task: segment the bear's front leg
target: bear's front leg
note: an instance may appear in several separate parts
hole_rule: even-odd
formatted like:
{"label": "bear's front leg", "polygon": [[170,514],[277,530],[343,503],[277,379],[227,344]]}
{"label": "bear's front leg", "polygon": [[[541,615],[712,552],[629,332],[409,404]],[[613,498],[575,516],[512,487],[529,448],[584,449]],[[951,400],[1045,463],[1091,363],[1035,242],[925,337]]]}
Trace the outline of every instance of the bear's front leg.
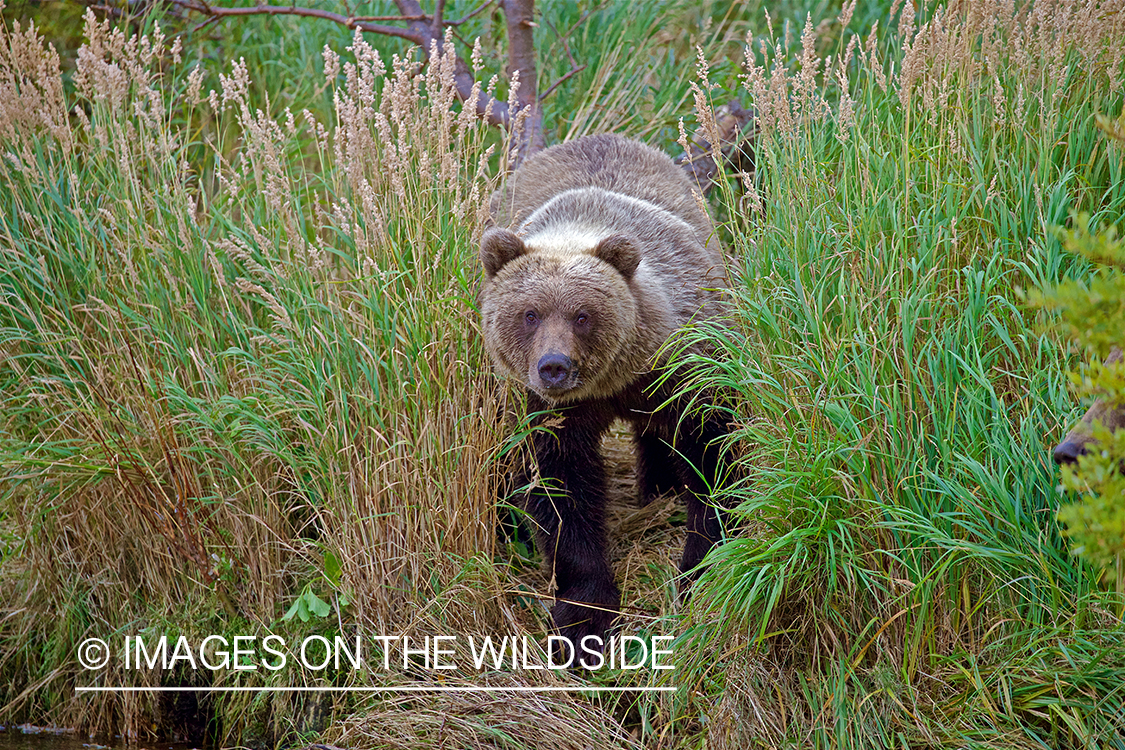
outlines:
{"label": "bear's front leg", "polygon": [[636,450],[636,468],[639,503],[643,508],[666,493],[678,493],[682,485],[678,468],[682,460],[672,450],[660,435],[650,432],[644,432],[642,426],[634,426],[634,442]]}
{"label": "bear's front leg", "polygon": [[[612,419],[604,410],[583,403],[549,412],[536,418],[533,441],[540,477],[538,485],[528,495],[528,510],[536,522],[538,543],[546,565],[555,582],[557,602],[551,611],[559,632],[579,648],[584,637],[594,635],[604,640],[618,613],[620,597],[606,554],[605,510],[606,500],[606,481],[604,465],[600,452],[600,440]],[[548,406],[533,396],[529,401],[529,409],[544,409]]]}
{"label": "bear's front leg", "polygon": [[679,569],[691,582],[696,576],[695,570],[711,548],[722,539],[727,513],[713,502],[711,494],[725,471],[726,465],[722,455],[722,441],[730,431],[729,423],[719,415],[709,415],[701,422],[695,417],[689,417],[680,422],[678,435],[687,463],[681,465],[684,484],[689,488],[685,498],[687,509],[687,535]]}

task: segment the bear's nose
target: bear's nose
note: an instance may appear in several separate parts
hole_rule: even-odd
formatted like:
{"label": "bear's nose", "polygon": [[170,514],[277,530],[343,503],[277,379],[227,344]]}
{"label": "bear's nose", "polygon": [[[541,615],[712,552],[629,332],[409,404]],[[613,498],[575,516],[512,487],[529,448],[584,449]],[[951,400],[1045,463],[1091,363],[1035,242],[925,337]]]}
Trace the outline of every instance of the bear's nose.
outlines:
{"label": "bear's nose", "polygon": [[543,356],[538,362],[538,370],[539,376],[545,385],[551,388],[563,385],[570,376],[573,366],[572,360],[564,354],[551,353]]}
{"label": "bear's nose", "polygon": [[1076,440],[1066,440],[1055,448],[1053,452],[1053,457],[1056,463],[1062,465],[1076,463],[1079,456],[1085,453],[1085,446],[1080,442]]}

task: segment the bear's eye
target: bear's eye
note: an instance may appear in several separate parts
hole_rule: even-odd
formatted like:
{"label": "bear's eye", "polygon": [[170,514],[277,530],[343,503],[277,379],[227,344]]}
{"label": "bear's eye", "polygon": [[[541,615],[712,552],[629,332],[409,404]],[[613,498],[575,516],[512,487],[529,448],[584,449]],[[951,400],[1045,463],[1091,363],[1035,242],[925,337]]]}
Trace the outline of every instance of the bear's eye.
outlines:
{"label": "bear's eye", "polygon": [[585,313],[579,313],[575,318],[574,322],[577,326],[581,327],[585,327],[588,323],[588,315]]}
{"label": "bear's eye", "polygon": [[538,316],[535,311],[530,310],[525,313],[524,317],[525,321],[528,325],[533,325],[537,324],[538,320]]}

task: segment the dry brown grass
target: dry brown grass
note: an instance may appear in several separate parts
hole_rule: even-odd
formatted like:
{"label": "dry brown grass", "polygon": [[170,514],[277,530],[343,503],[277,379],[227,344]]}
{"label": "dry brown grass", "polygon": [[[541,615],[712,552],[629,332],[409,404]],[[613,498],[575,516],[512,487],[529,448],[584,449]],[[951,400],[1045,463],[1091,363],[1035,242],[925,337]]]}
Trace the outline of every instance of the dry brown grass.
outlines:
{"label": "dry brown grass", "polygon": [[[335,106],[330,119],[257,102],[247,66],[231,61],[214,92],[159,34],[133,40],[93,20],[68,101],[56,58],[30,30],[0,33],[0,514],[4,550],[0,584],[10,593],[0,613],[0,702],[14,715],[147,740],[162,709],[148,694],[76,699],[72,687],[89,683],[155,685],[191,677],[152,670],[86,673],[73,662],[76,643],[137,632],[220,633],[527,634],[541,639],[551,623],[535,594],[550,588],[539,570],[509,570],[495,532],[512,393],[489,375],[476,324],[477,242],[488,195],[508,166],[506,146],[453,101],[449,61],[382,60],[362,39],[324,58]],[[967,302],[968,282],[1033,261],[1048,179],[1023,157],[1033,149],[1062,174],[1103,167],[1067,121],[1096,87],[1120,91],[1122,4],[1049,2],[1021,5],[965,4],[901,26],[905,46],[889,52],[875,32],[826,49],[825,26],[807,25],[799,54],[784,41],[749,53],[745,78],[759,116],[762,169],[743,202],[725,195],[731,215],[746,217],[742,263],[774,287],[743,309],[748,334],[731,378],[767,416],[751,500],[775,502],[708,595],[697,594],[695,627],[716,637],[688,649],[700,677],[677,696],[642,703],[576,696],[441,694],[342,699],[334,708],[355,714],[326,735],[352,747],[607,747],[636,743],[622,727],[649,727],[643,741],[660,748],[707,739],[708,746],[818,744],[898,733],[928,742],[924,721],[943,722],[944,737],[992,725],[994,691],[1017,705],[1005,728],[1034,711],[1068,710],[1090,693],[1090,727],[1103,727],[1097,693],[1114,675],[1053,677],[1066,667],[1054,651],[1019,652],[975,686],[945,663],[948,692],[896,678],[949,653],[978,660],[986,634],[1010,633],[1022,616],[1019,648],[1075,615],[1100,624],[1106,614],[1072,595],[1085,581],[1058,550],[1020,547],[1040,533],[1047,500],[1010,523],[1025,538],[984,539],[997,559],[963,555],[933,510],[979,513],[979,529],[992,528],[999,512],[1042,500],[1032,476],[1018,497],[1003,496],[963,465],[934,455],[930,430],[965,424],[992,435],[992,397],[1044,418],[1038,397],[1013,395],[1045,368],[1017,329],[1018,353],[986,331],[982,310],[1008,290],[1002,284]],[[605,445],[613,466],[611,530],[629,630],[680,627],[669,620],[679,508],[670,498],[639,509],[633,499],[631,452],[619,433]],[[477,674],[466,668],[441,675],[410,669],[350,674],[195,675],[204,684],[584,686],[575,675],[524,672]],[[240,696],[220,701],[227,741],[287,739],[314,729],[300,699]],[[872,491],[919,551],[912,560],[876,569],[871,552],[894,544],[855,504]],[[624,112],[642,95],[610,73],[624,53],[615,47],[594,85]],[[790,551],[812,550],[790,569],[769,568],[767,584],[786,583],[776,608],[746,583]],[[330,602],[331,615],[304,623],[279,618],[307,588]],[[944,331],[962,353],[992,352],[975,371],[930,343],[947,318],[964,328]],[[623,119],[592,104],[574,115],[574,133]],[[926,554],[944,543],[963,567],[938,580]],[[992,252],[999,222],[1018,222],[1020,248]],[[991,460],[1001,452],[951,428],[967,454]],[[1042,563],[1061,581],[1025,591],[1027,573]],[[841,397],[835,432],[820,414],[823,394]],[[706,130],[710,72],[702,65],[697,89]],[[1080,198],[1113,186],[1057,181]],[[966,389],[996,377],[996,389],[969,400]],[[678,102],[653,101],[653,128]],[[768,630],[773,663],[753,653]],[[999,459],[1027,467],[1022,445]],[[919,699],[904,709],[892,699],[909,689]],[[934,490],[922,468],[952,479]],[[760,396],[779,381],[783,402]],[[842,432],[857,414],[855,442]]]}
{"label": "dry brown grass", "polygon": [[[446,693],[437,696],[407,697],[387,701],[375,712],[357,715],[342,722],[326,734],[326,740],[342,746],[356,748],[393,748],[397,750],[420,750],[447,746],[470,749],[511,750],[538,748],[545,750],[595,750],[639,747],[615,721],[584,698],[556,693],[481,694],[477,693]],[[493,681],[483,680],[476,683],[485,686]],[[495,684],[509,685],[506,679]]]}
{"label": "dry brown grass", "polygon": [[[88,636],[114,640],[130,634],[209,635],[334,632],[421,637],[438,634],[528,634],[541,643],[550,622],[543,602],[527,595],[549,588],[541,571],[498,566],[496,500],[505,485],[501,454],[513,427],[511,392],[490,375],[477,330],[477,242],[491,193],[512,154],[454,97],[452,60],[436,55],[424,71],[411,59],[384,60],[359,34],[343,56],[325,49],[326,84],[335,94],[334,120],[256,108],[247,67],[236,61],[211,92],[159,33],[134,39],[90,15],[75,75],[76,99],[64,101],[57,59],[30,30],[0,32],[0,145],[15,169],[0,176],[6,207],[21,220],[0,225],[0,255],[20,294],[0,302],[3,319],[2,517],[7,544],[0,579],[11,593],[0,620],[0,669],[12,686],[0,693],[7,714],[146,740],[168,706],[149,693],[75,698],[75,685],[245,685],[246,674],[110,669],[90,674],[74,663],[74,648]],[[571,694],[470,694],[378,697],[327,736],[354,747],[631,747],[613,701],[602,706]],[[666,549],[671,503],[635,509],[630,448],[619,441],[616,518],[626,541],[615,552],[641,624],[659,615],[672,567]],[[581,685],[573,675],[540,672],[478,673],[466,667],[447,674],[398,669],[329,676],[294,671],[249,677],[273,685]],[[226,741],[277,739],[312,728],[302,698],[234,695],[220,703]],[[307,586],[332,604],[331,616],[306,623],[278,619]],[[188,163],[190,134],[200,126],[207,146],[204,164]]]}

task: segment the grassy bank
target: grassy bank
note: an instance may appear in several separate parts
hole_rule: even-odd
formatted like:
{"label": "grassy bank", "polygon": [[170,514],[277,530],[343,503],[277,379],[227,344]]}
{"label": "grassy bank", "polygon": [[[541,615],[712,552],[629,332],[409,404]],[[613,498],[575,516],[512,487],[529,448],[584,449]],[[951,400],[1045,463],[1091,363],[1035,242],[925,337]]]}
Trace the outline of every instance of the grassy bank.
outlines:
{"label": "grassy bank", "polygon": [[[1094,114],[1122,112],[1122,9],[1037,3],[1018,9],[976,3],[966,14],[939,9],[914,21],[905,13],[885,48],[848,33],[821,38],[809,24],[796,50],[781,41],[747,55],[748,84],[759,110],[763,164],[736,229],[738,333],[713,336],[726,355],[711,379],[738,392],[745,478],[727,490],[742,509],[751,531],[717,553],[688,636],[700,655],[692,672],[721,691],[726,738],[782,745],[796,737],[816,746],[1118,746],[1123,725],[1121,601],[1097,588],[1098,575],[1069,554],[1056,526],[1057,475],[1045,449],[1074,412],[1059,366],[1068,354],[1021,305],[1018,291],[1086,271],[1062,253],[1052,231],[1073,210],[1091,211],[1103,222],[1120,222],[1125,202],[1123,151],[1095,127]],[[717,641],[738,656],[714,664],[704,647]]]}
{"label": "grassy bank", "polygon": [[[1019,291],[1090,272],[1061,251],[1051,229],[1078,209],[1111,224],[1125,219],[1125,154],[1095,127],[1095,114],[1118,115],[1125,104],[1125,6],[1042,3],[927,9],[815,9],[807,26],[801,9],[654,3],[543,10],[585,69],[546,101],[547,130],[557,139],[614,129],[674,151],[679,117],[707,125],[710,106],[738,93],[759,112],[756,174],[732,177],[712,198],[730,245],[733,315],[726,329],[688,332],[718,344],[705,383],[732,393],[739,464],[724,491],[744,520],[741,534],[714,554],[690,607],[681,612],[664,586],[628,603],[655,617],[644,628],[679,635],[673,678],[645,672],[599,674],[596,685],[675,684],[676,694],[421,694],[332,698],[230,693],[202,705],[145,694],[75,695],[83,685],[583,685],[583,676],[522,670],[236,671],[82,668],[74,657],[83,640],[140,634],[328,636],[523,633],[542,640],[550,622],[532,595],[548,586],[497,540],[496,497],[505,491],[516,395],[492,377],[477,329],[478,241],[488,196],[507,168],[501,136],[460,113],[447,60],[416,74],[392,52],[309,25],[251,21],[238,40],[130,38],[95,21],[72,69],[29,33],[7,28],[0,47],[0,358],[0,645],[0,701],[8,721],[30,719],[146,739],[154,723],[200,712],[223,741],[264,744],[320,737],[352,747],[916,747],[1117,747],[1125,743],[1123,604],[1067,548],[1056,523],[1058,477],[1046,450],[1077,412],[1064,373],[1074,356],[1023,307]],[[570,69],[559,34],[538,35],[548,83]],[[502,64],[502,47],[483,46],[478,73],[484,87]],[[486,13],[471,30],[498,39]],[[231,63],[196,58],[214,44]],[[696,42],[708,66],[691,67]],[[652,565],[665,571],[674,543]]]}

